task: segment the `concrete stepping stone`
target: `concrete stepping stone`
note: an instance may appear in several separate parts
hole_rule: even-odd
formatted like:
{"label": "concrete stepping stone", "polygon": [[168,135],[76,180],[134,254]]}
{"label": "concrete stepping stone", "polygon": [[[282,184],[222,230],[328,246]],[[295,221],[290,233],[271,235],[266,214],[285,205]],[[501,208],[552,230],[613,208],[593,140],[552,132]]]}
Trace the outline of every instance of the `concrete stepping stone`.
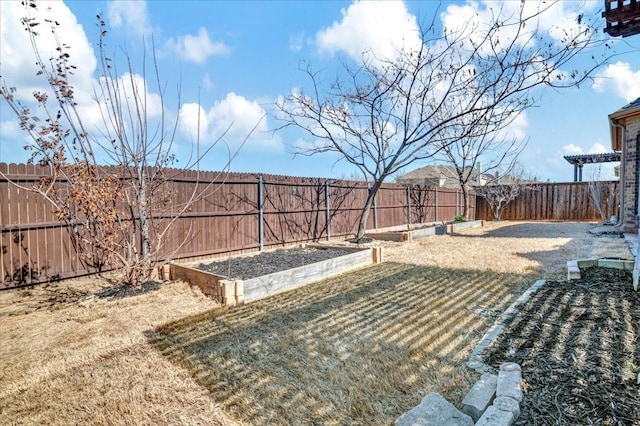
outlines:
{"label": "concrete stepping stone", "polygon": [[430,393],[424,397],[419,405],[406,412],[396,419],[395,426],[473,426],[474,422],[471,417],[461,412],[438,393]]}
{"label": "concrete stepping stone", "polygon": [[462,401],[463,406],[462,411],[469,416],[475,421],[477,421],[491,404],[496,393],[497,387],[498,376],[493,374],[483,374],[480,379],[476,382]]}

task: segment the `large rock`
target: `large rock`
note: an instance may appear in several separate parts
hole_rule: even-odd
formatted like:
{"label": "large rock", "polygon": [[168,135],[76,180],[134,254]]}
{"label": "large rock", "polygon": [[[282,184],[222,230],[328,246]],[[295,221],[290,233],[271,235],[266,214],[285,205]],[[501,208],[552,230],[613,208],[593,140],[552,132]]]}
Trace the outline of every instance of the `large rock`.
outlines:
{"label": "large rock", "polygon": [[497,391],[496,396],[501,397],[499,396],[509,397],[517,401],[518,403],[522,401],[523,395],[521,385],[521,367],[516,363],[507,362],[509,363],[503,363],[500,367],[497,384]]}
{"label": "large rock", "polygon": [[516,421],[512,412],[504,411],[498,409],[494,406],[490,406],[484,413],[475,425],[478,426],[510,426]]}
{"label": "large rock", "polygon": [[474,422],[471,417],[461,412],[438,393],[430,393],[424,397],[419,405],[401,415],[395,422],[395,426],[473,426]]}
{"label": "large rock", "polygon": [[462,411],[476,421],[481,417],[484,412],[491,403],[496,393],[498,376],[491,374],[483,374],[479,380],[474,385],[462,401],[463,406]]}
{"label": "large rock", "polygon": [[519,403],[515,400],[509,397],[501,396],[495,398],[493,402],[493,406],[497,408],[498,410],[505,411],[513,413],[514,420],[518,418],[520,414],[520,410]]}

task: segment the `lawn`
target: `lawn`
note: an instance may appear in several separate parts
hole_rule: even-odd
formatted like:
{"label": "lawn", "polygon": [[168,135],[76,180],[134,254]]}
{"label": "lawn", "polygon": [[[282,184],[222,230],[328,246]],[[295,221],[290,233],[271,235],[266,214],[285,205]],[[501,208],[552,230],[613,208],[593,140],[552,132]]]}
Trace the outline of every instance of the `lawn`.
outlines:
{"label": "lawn", "polygon": [[0,292],[0,424],[179,424],[224,425],[239,423],[265,423],[382,424],[390,422],[417,403],[427,392],[438,391],[457,404],[478,376],[463,365],[470,351],[501,311],[537,278],[562,279],[566,260],[607,256],[630,257],[623,239],[616,237],[596,237],[586,232],[592,225],[584,223],[516,223],[502,222],[454,235],[439,236],[408,243],[384,243],[386,263],[358,271],[228,311],[183,282],[164,283],[134,295],[115,290],[94,276],[26,289]]}
{"label": "lawn", "polygon": [[150,336],[164,355],[186,370],[215,397],[221,408],[233,418],[247,424],[387,424],[419,402],[428,391],[440,392],[452,402],[459,403],[478,376],[463,366],[475,344],[501,311],[535,279],[531,276],[387,263],[324,281],[297,291],[270,298],[230,311],[215,311],[189,317],[158,328]]}

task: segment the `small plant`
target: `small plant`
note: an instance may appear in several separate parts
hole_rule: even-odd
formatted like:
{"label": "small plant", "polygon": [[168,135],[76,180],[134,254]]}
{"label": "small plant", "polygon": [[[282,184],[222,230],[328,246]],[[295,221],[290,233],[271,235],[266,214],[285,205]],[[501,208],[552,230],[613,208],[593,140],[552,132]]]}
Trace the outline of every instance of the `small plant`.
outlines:
{"label": "small plant", "polygon": [[629,362],[628,364],[631,368],[633,372],[638,373],[637,380],[637,384],[640,385],[640,365],[632,362]]}
{"label": "small plant", "polygon": [[457,222],[466,222],[466,217],[463,215],[457,215],[454,217],[454,221]]}

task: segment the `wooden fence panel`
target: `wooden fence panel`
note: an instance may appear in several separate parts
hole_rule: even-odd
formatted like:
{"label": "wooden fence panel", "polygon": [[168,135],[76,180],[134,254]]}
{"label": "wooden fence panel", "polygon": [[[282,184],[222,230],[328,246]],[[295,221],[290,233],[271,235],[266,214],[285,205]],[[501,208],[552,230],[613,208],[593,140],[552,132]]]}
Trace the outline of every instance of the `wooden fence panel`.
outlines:
{"label": "wooden fence panel", "polygon": [[[589,182],[572,182],[568,183],[544,183],[536,184],[533,188],[522,191],[503,211],[502,220],[549,220],[560,221],[564,220],[577,221],[600,221],[601,217],[594,203],[589,194]],[[614,197],[609,202],[612,207],[613,214],[617,216],[617,211],[619,192],[619,181],[607,181],[601,183],[603,189]],[[477,197],[476,206],[476,219],[493,220],[493,215],[487,202],[481,197]]]}
{"label": "wooden fence panel", "polygon": [[[230,174],[167,169],[162,171],[167,180],[155,193],[161,201],[153,210],[154,232],[159,232],[172,220],[176,221],[165,237],[165,244],[159,254],[162,259],[176,259],[258,249],[273,245],[316,240],[352,235],[356,232],[359,218],[368,193],[368,184],[364,182],[250,174]],[[14,184],[29,188],[48,175],[47,169],[37,166],[0,163],[0,177],[0,288],[11,288],[96,272],[83,264],[83,260],[77,251],[67,225],[56,217],[50,205],[39,195]],[[451,221],[461,210],[459,192],[453,189],[413,186],[408,192],[404,184],[383,184],[367,222],[368,229],[424,222]],[[114,201],[119,208],[125,208],[124,194],[114,194]],[[69,191],[65,182],[56,182],[55,191]],[[104,173],[121,173],[117,167],[104,167]]]}

